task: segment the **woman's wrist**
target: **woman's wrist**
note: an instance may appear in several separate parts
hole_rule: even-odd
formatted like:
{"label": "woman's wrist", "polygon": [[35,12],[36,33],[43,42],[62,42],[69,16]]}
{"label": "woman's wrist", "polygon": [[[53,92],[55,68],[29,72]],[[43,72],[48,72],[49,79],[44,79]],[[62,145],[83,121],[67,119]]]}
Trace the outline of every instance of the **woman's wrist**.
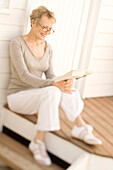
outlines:
{"label": "woman's wrist", "polygon": [[54,81],[52,85],[54,86],[57,86],[57,83],[55,82]]}

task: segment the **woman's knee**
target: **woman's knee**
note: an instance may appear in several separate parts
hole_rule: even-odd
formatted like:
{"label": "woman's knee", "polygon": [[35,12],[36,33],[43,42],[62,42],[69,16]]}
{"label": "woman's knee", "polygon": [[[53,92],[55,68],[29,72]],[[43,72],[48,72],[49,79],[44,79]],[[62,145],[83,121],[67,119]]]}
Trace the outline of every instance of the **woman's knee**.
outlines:
{"label": "woman's knee", "polygon": [[60,89],[54,86],[50,87],[49,91],[51,94],[53,96],[57,98],[61,98],[61,93]]}

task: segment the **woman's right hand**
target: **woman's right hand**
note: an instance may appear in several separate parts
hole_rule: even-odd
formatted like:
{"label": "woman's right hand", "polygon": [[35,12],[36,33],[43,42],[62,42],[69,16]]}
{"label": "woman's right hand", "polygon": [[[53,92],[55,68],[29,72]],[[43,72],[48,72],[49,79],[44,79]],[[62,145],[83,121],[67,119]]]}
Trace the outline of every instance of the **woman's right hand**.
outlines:
{"label": "woman's right hand", "polygon": [[68,80],[64,81],[66,80],[58,82],[54,83],[53,82],[53,86],[54,86],[58,87],[61,91],[67,93],[72,94],[73,91],[75,91],[75,89],[72,89],[73,85],[73,81],[75,80],[71,79]]}

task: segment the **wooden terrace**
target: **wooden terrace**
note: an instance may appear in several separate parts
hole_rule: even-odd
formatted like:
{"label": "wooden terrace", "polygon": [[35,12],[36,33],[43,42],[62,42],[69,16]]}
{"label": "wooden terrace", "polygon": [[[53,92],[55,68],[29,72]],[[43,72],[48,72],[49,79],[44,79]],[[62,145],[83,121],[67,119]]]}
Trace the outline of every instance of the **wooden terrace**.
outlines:
{"label": "wooden terrace", "polygon": [[[71,136],[71,128],[73,127],[73,123],[68,121],[62,109],[60,108],[59,107],[60,114],[60,118],[61,130],[59,131],[51,132],[46,136],[50,137],[46,137],[48,148],[48,150],[66,162],[71,164],[77,157],[77,153],[79,158],[81,151],[108,158],[113,158],[113,96],[109,97],[106,97],[92,98],[84,99],[85,106],[82,115],[84,119],[87,123],[92,125],[94,128],[94,132],[95,136],[96,136],[102,140],[103,144],[99,146],[91,146],[81,141],[76,139]],[[33,137],[33,129],[37,119],[36,115],[30,116],[23,116],[16,113],[11,112],[8,108],[9,107],[5,107],[5,109],[4,109],[6,117],[4,122],[4,126],[10,129],[29,140]],[[64,145],[67,141],[68,145],[66,146],[73,144],[73,147],[77,148],[77,152],[74,158],[74,153],[72,153],[73,158],[70,156],[72,158],[67,158],[70,152],[70,155],[71,155],[72,150],[68,151],[68,153],[64,153],[67,155],[63,155],[63,143],[64,141]],[[21,127],[23,124],[24,121],[24,130],[28,126],[27,130],[22,131]],[[60,147],[57,141],[57,136],[59,140],[61,145]],[[54,146],[56,141],[56,147],[57,149],[55,150]],[[18,120],[18,124],[16,120],[16,118]],[[64,139],[62,143],[61,139]],[[62,147],[62,152],[60,152],[60,151]],[[16,124],[13,122],[16,121]],[[29,133],[28,131],[29,128]],[[59,150],[58,152],[56,151]],[[20,125],[21,122],[21,126]]]}

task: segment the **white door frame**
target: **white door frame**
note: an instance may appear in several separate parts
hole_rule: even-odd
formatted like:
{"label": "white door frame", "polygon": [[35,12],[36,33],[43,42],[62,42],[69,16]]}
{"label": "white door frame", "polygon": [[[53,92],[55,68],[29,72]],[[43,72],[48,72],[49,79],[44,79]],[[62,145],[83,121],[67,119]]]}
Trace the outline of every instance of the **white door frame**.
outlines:
{"label": "white door frame", "polygon": [[[87,69],[89,68],[91,60],[91,54],[93,46],[95,39],[95,37],[97,29],[99,19],[100,15],[100,14],[102,3],[103,0],[91,0],[91,3],[89,12],[89,16],[88,18],[85,32],[84,37],[81,53],[79,59],[78,67],[82,70]],[[84,93],[86,87],[87,89],[86,85],[87,77],[82,80],[78,80],[76,84],[77,84],[77,87],[80,91],[82,99],[83,98],[85,98]]]}

